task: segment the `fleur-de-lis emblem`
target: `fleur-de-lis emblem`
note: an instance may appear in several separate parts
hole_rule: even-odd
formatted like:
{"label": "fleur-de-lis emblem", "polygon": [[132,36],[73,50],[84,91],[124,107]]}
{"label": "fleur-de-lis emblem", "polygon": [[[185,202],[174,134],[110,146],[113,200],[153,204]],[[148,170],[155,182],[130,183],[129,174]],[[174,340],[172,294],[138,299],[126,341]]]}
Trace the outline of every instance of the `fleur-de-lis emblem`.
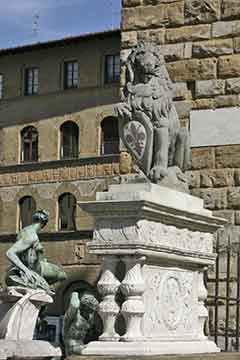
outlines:
{"label": "fleur-de-lis emblem", "polygon": [[144,127],[140,122],[136,121],[130,121],[125,127],[124,129],[125,141],[132,151],[137,158],[137,159],[141,159],[143,157],[145,149],[146,143],[146,131]]}

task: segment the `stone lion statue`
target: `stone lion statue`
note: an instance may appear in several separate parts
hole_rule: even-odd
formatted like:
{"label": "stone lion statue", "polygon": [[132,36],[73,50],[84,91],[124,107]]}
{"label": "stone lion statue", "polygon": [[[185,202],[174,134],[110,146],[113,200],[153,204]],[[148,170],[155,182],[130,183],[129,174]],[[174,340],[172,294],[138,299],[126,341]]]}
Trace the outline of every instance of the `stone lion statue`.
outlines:
{"label": "stone lion statue", "polygon": [[124,101],[116,106],[116,110],[119,121],[120,136],[125,146],[133,157],[140,168],[149,179],[155,183],[159,183],[173,171],[180,181],[185,181],[182,171],[186,170],[188,166],[190,158],[189,136],[187,130],[180,127],[180,121],[173,102],[173,85],[166,68],[164,57],[160,54],[157,46],[152,43],[141,41],[131,52],[126,62],[127,74],[127,81],[123,91],[124,97]]}

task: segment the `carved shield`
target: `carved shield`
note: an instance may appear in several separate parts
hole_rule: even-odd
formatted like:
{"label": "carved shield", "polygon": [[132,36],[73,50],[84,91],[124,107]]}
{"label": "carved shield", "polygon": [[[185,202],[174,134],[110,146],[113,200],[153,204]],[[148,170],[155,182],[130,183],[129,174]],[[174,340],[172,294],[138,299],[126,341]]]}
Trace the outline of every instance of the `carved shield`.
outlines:
{"label": "carved shield", "polygon": [[153,146],[153,129],[152,124],[150,120],[147,115],[140,111],[135,113],[131,121],[127,122],[123,125],[122,132],[122,139],[126,147],[130,154],[131,154],[142,171],[148,176],[150,171],[152,162]]}

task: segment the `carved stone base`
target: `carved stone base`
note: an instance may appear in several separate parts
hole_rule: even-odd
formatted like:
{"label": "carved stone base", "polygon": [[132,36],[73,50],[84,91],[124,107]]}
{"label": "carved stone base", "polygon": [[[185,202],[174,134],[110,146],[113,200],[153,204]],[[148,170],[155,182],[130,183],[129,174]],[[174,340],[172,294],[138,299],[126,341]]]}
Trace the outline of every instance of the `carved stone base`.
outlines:
{"label": "carved stone base", "polygon": [[187,194],[161,186],[148,183],[112,185],[108,192],[98,193],[96,202],[82,203],[81,207],[95,217],[96,223],[93,240],[88,244],[90,253],[118,258],[125,266],[125,277],[121,279],[121,284],[119,288],[125,300],[120,307],[120,311],[125,320],[126,330],[117,344],[106,341],[103,346],[102,341],[90,343],[82,352],[83,355],[133,355],[137,356],[146,355],[206,353],[219,352],[218,347],[204,336],[204,324],[208,314],[204,304],[207,294],[203,280],[204,271],[208,265],[214,265],[216,256],[213,251],[214,232],[225,224],[224,220],[213,217],[211,211],[204,209],[202,200]]}
{"label": "carved stone base", "polygon": [[170,341],[160,342],[150,342],[146,341],[136,342],[120,342],[116,343],[108,342],[99,342],[101,341],[92,342],[85,347],[82,351],[82,355],[108,355],[135,356],[162,355],[166,354],[170,355],[181,354],[192,354],[211,353],[215,353],[220,352],[220,349],[216,346],[214,342],[207,340],[202,341],[174,342]]}

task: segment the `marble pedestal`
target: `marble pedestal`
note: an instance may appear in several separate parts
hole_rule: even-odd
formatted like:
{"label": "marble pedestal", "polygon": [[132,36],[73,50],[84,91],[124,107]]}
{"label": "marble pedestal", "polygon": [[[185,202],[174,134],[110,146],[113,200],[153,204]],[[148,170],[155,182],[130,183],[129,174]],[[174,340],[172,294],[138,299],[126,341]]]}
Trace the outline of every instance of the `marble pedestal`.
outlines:
{"label": "marble pedestal", "polygon": [[[103,332],[98,341],[90,343],[82,350],[82,355],[150,355],[173,354],[211,353],[220,351],[214,343],[206,338],[204,334],[204,324],[208,316],[208,312],[204,305],[207,294],[203,279],[203,274],[207,267],[214,264],[215,258],[213,251],[213,237],[216,230],[224,225],[225,220],[213,217],[211,212],[204,209],[202,200],[187,194],[149,183],[143,184],[133,184],[111,185],[108,192],[97,193],[97,200],[93,202],[81,203],[81,207],[92,215],[95,219],[94,239],[88,243],[89,252],[103,257],[103,268],[101,277],[98,283],[98,290],[102,295],[103,299],[99,307],[99,313],[103,321]],[[120,312],[124,316],[126,331],[121,336],[115,331]],[[123,279],[118,278],[117,266],[120,261],[125,265],[125,275]],[[122,304],[117,303],[115,297],[120,290],[125,298]]]}
{"label": "marble pedestal", "polygon": [[42,306],[53,302],[52,297],[42,290],[35,290],[22,287],[8,287],[0,292],[0,360],[5,359],[16,359],[14,358],[24,359],[28,358],[35,359],[39,359],[53,357],[62,355],[60,348],[56,348],[46,341],[33,340],[34,332],[39,312]]}

